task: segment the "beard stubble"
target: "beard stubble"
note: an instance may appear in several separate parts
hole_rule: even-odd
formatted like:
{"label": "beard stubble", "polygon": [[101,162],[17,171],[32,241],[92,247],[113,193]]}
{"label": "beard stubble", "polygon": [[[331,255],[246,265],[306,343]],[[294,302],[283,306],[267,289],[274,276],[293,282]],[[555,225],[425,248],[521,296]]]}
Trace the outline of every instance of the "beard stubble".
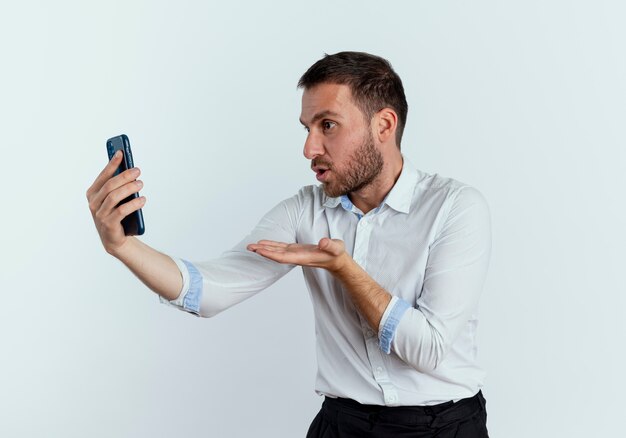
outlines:
{"label": "beard stubble", "polygon": [[373,137],[370,131],[360,147],[351,155],[346,173],[338,173],[331,163],[326,163],[319,161],[313,163],[329,165],[329,168],[334,174],[335,181],[323,183],[323,189],[327,196],[332,197],[336,197],[348,194],[362,189],[372,183],[380,173],[383,167],[384,161],[381,153],[375,146]]}

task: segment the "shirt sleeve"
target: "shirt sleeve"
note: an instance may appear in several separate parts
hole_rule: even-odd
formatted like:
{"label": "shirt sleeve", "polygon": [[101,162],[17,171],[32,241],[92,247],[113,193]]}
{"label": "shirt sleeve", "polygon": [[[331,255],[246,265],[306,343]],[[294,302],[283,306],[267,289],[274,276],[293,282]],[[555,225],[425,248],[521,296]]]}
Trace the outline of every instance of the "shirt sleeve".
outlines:
{"label": "shirt sleeve", "polygon": [[386,353],[389,354],[391,350],[391,342],[401,318],[404,314],[411,306],[408,302],[394,295],[388,304],[384,312],[379,325],[379,345],[381,350]]}
{"label": "shirt sleeve", "polygon": [[393,315],[393,309],[397,308],[396,312],[402,312],[401,318],[395,322],[391,317],[381,324],[383,333],[385,324],[390,324],[392,332],[386,335],[391,342],[391,348],[401,359],[419,371],[434,370],[444,357],[452,344],[470,319],[477,306],[487,272],[491,250],[491,227],[489,207],[481,192],[466,185],[449,198],[451,203],[446,219],[430,247],[422,290],[416,302],[409,306],[400,304],[402,300],[390,304],[391,308],[388,314]]}
{"label": "shirt sleeve", "polygon": [[181,274],[183,284],[178,297],[174,300],[169,301],[163,297],[159,296],[160,301],[166,305],[170,305],[179,309],[193,314],[199,317],[199,307],[202,290],[202,279],[201,275],[195,266],[191,262],[170,256],[177,266]]}
{"label": "shirt sleeve", "polygon": [[271,285],[291,270],[295,265],[281,264],[265,258],[246,249],[247,245],[264,239],[285,242],[294,242],[300,215],[301,193],[280,203],[266,214],[248,235],[232,248],[213,260],[192,262],[172,257],[179,268],[183,281],[182,289],[177,299],[170,301],[160,298],[163,303],[202,317],[211,317],[228,308],[247,299]]}

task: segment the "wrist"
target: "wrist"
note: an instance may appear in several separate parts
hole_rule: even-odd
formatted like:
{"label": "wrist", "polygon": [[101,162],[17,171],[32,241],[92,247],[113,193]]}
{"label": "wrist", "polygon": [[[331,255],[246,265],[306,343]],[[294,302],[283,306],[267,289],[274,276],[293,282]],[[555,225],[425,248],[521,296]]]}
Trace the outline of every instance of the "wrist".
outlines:
{"label": "wrist", "polygon": [[133,247],[136,242],[135,238],[131,236],[128,236],[123,243],[117,246],[113,247],[105,247],[106,252],[124,263],[124,260],[129,258],[131,253],[133,252]]}
{"label": "wrist", "polygon": [[331,273],[339,277],[341,277],[346,274],[346,272],[350,269],[351,265],[355,263],[348,253],[344,251],[341,255],[338,256],[332,266],[328,268]]}

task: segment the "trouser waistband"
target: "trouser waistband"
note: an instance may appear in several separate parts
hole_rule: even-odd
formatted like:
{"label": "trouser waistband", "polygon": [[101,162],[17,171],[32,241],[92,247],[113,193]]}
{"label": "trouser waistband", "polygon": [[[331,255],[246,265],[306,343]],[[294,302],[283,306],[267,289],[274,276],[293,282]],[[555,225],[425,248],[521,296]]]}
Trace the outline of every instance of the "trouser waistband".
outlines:
{"label": "trouser waistband", "polygon": [[460,419],[467,418],[485,407],[485,400],[480,390],[475,396],[460,400],[455,403],[451,401],[431,406],[403,406],[391,407],[375,405],[367,405],[361,404],[351,399],[326,397],[322,407],[329,420],[336,423],[338,414],[343,413],[360,417],[372,422],[382,421],[410,425],[427,424],[433,427]]}

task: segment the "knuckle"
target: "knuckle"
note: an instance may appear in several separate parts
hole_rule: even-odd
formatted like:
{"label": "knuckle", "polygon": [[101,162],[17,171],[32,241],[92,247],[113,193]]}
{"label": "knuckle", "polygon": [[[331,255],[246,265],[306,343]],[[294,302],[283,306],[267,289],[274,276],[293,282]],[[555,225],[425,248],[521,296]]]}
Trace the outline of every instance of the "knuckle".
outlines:
{"label": "knuckle", "polygon": [[128,215],[132,210],[134,203],[133,201],[130,201],[120,205],[117,209],[122,218]]}
{"label": "knuckle", "polygon": [[137,176],[137,170],[134,168],[130,168],[132,169],[128,169],[124,172],[125,178],[127,181],[131,181],[135,179]]}
{"label": "knuckle", "polygon": [[115,209],[116,217],[119,219],[121,219],[125,217],[128,213],[127,214],[128,203],[126,203],[121,205]]}
{"label": "knuckle", "polygon": [[127,214],[129,214],[139,209],[143,203],[143,199],[141,198],[136,198],[126,204],[127,208]]}
{"label": "knuckle", "polygon": [[107,194],[101,202],[102,207],[106,208],[107,207],[110,205],[111,198],[112,196],[110,192],[109,194]]}
{"label": "knuckle", "polygon": [[112,179],[109,179],[102,187],[103,194],[104,193],[110,193],[112,189],[111,187],[112,185]]}
{"label": "knuckle", "polygon": [[128,203],[131,207],[133,211],[136,210],[141,207],[141,205],[143,201],[141,197],[139,197],[134,199],[133,200],[133,201]]}

